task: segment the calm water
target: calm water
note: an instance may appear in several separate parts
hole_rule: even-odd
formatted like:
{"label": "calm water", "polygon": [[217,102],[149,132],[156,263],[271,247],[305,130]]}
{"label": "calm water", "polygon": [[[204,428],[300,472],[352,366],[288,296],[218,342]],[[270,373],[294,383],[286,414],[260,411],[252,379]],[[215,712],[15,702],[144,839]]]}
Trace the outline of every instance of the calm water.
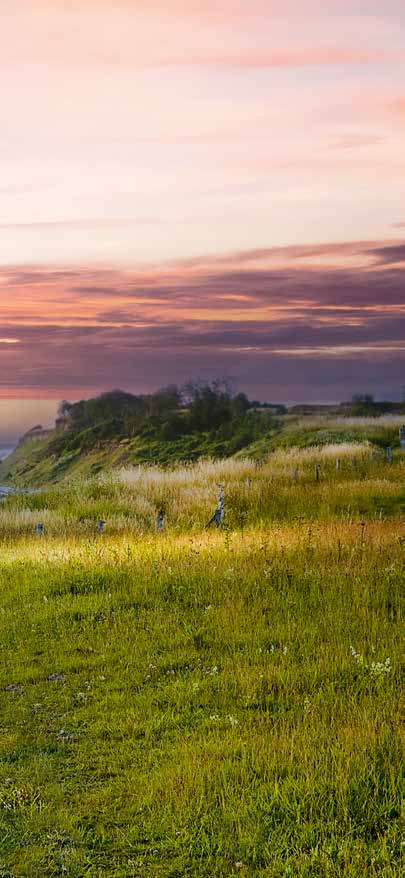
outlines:
{"label": "calm water", "polygon": [[[0,446],[0,461],[4,460],[13,450],[13,447],[4,446]],[[11,492],[9,488],[0,484],[0,498]]]}
{"label": "calm water", "polygon": [[0,445],[0,461],[4,460],[9,454],[11,454],[14,449],[14,446],[4,446]]}

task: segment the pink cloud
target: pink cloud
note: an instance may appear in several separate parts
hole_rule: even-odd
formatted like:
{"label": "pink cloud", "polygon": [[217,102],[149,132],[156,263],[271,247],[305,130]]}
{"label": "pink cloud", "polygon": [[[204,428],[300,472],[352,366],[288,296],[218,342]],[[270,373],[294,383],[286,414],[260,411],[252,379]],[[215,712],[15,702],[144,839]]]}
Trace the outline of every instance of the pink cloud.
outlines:
{"label": "pink cloud", "polygon": [[237,53],[227,52],[215,54],[198,55],[192,54],[166,58],[162,54],[161,66],[208,66],[254,68],[301,67],[312,67],[328,65],[340,65],[371,63],[385,60],[390,56],[383,52],[372,52],[353,50],[336,47],[327,48],[315,47],[307,49],[286,49],[263,51],[241,51]]}

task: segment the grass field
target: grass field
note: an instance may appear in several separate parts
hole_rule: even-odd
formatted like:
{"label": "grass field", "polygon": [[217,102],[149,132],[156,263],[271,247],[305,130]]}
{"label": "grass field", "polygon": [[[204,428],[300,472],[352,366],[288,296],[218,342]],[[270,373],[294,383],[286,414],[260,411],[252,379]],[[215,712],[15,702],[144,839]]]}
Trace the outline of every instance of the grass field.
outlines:
{"label": "grass field", "polygon": [[[0,503],[0,709],[0,878],[159,876],[163,878],[229,878],[236,875],[269,878],[393,877],[400,874],[401,747],[399,705],[401,662],[401,598],[404,582],[405,455],[396,450],[392,466],[366,443],[276,452],[263,464],[234,459],[167,470],[139,467],[29,495],[12,495]],[[225,525],[222,531],[203,529],[215,506],[219,481],[225,483]],[[165,512],[165,533],[155,533],[157,509]],[[99,517],[107,521],[105,534],[96,534]],[[42,539],[34,534],[38,522],[46,526]],[[320,481],[314,480],[316,462],[320,463]]]}

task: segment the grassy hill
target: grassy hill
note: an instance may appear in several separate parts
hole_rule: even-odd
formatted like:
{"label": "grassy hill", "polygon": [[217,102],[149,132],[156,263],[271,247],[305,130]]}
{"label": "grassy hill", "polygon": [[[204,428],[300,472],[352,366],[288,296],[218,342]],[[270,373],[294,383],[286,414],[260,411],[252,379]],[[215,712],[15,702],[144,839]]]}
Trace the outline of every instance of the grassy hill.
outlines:
{"label": "grassy hill", "polygon": [[[400,688],[403,585],[405,455],[395,450],[392,466],[364,440],[371,435],[385,443],[393,425],[355,425],[356,443],[277,450],[263,462],[235,459],[173,467],[128,466],[85,480],[71,478],[33,494],[10,496],[0,503],[0,735],[0,874],[6,878],[102,878],[229,878],[239,875],[254,878],[393,878],[401,872],[400,802],[401,796]],[[219,481],[225,484],[225,521],[222,531],[203,528],[215,507]],[[297,437],[297,422],[286,420],[279,434]],[[165,514],[165,533],[156,533],[156,513],[161,507]],[[106,519],[105,534],[97,534],[96,521]],[[46,526],[42,539],[34,533],[39,521]],[[347,434],[339,421],[333,428],[341,438]],[[315,479],[315,463],[320,463],[320,480]],[[40,454],[34,443],[28,454]]]}
{"label": "grassy hill", "polygon": [[[139,397],[117,390],[75,404],[63,403],[55,429],[50,431],[32,430],[25,436],[13,454],[0,464],[0,483],[13,483],[23,487],[35,487],[68,479],[80,479],[123,466],[143,463],[167,465],[207,458],[218,459],[247,456],[261,461],[278,448],[301,448],[368,441],[383,450],[388,445],[398,447],[398,429],[405,419],[405,408],[394,404],[372,405],[361,407],[355,417],[356,407],[299,407],[289,411],[283,406],[264,406],[248,400],[243,394],[233,396],[225,386],[214,382],[214,386],[190,384],[182,394],[175,388],[168,388],[155,394]],[[391,405],[395,413],[380,413]]]}

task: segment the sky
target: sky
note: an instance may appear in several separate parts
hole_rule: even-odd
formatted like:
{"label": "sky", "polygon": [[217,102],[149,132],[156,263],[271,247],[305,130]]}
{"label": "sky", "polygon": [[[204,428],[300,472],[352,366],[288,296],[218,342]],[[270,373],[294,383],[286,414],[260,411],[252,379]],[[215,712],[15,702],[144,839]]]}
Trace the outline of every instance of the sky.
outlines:
{"label": "sky", "polygon": [[399,0],[137,0],[0,0],[0,445],[14,440],[36,412],[47,423],[61,398],[76,399],[116,386],[139,393],[195,377],[228,376],[236,387],[262,400],[330,402],[364,391],[398,399],[405,380],[405,4]]}

